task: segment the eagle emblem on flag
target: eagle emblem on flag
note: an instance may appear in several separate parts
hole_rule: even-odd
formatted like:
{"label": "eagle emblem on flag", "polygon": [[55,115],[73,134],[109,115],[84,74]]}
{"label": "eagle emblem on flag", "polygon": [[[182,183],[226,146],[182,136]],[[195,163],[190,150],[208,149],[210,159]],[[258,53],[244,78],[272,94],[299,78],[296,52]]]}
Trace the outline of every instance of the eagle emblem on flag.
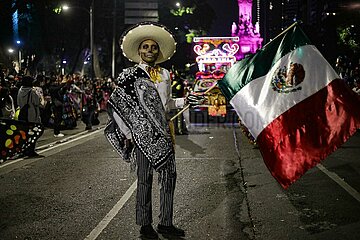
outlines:
{"label": "eagle emblem on flag", "polygon": [[275,73],[271,80],[272,89],[280,93],[288,93],[297,91],[302,89],[302,87],[297,85],[299,85],[304,80],[305,76],[305,71],[303,65],[296,63],[291,62],[289,68],[285,65],[286,66],[278,67],[275,71]]}

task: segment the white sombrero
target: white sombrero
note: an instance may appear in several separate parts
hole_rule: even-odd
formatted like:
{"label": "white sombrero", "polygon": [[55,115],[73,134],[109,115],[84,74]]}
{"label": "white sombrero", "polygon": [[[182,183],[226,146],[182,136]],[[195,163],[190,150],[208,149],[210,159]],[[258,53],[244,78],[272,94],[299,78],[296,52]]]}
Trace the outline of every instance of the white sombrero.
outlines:
{"label": "white sombrero", "polygon": [[138,51],[139,45],[145,40],[151,39],[157,42],[160,49],[160,53],[156,63],[161,63],[171,58],[176,50],[176,42],[174,37],[170,31],[164,26],[158,23],[152,22],[143,22],[133,26],[124,32],[120,39],[120,45],[124,56],[131,61],[138,63],[141,61]]}

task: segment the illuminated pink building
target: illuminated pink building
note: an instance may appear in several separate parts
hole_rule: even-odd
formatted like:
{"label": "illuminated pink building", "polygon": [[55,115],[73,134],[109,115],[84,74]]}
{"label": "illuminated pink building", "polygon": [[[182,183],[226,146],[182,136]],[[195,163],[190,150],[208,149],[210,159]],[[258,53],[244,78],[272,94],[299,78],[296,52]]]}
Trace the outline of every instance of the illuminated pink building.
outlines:
{"label": "illuminated pink building", "polygon": [[261,48],[263,39],[260,37],[259,28],[259,18],[254,26],[252,23],[252,0],[238,0],[239,10],[239,24],[233,23],[232,28],[232,37],[197,37],[193,38],[194,47],[193,50],[197,55],[196,60],[199,69],[199,73],[196,77],[200,79],[205,78],[212,78],[216,79],[221,75],[216,75],[218,71],[225,73],[236,61],[242,59],[248,54],[255,53],[257,49]]}
{"label": "illuminated pink building", "polygon": [[[239,10],[239,24],[233,23],[232,28],[232,37],[194,37],[193,40],[194,45],[193,50],[197,54],[196,61],[197,62],[199,71],[196,73],[194,87],[194,92],[204,92],[216,84],[217,81],[222,79],[226,73],[233,65],[236,61],[241,59],[248,54],[255,53],[257,49],[261,48],[263,39],[260,37],[258,20],[254,27],[252,21],[252,0],[238,0]],[[208,109],[208,114],[211,116],[225,116],[227,104],[225,98],[218,87],[214,87],[208,94],[208,98],[213,100],[209,100],[207,105],[205,104]]]}
{"label": "illuminated pink building", "polygon": [[239,37],[239,41],[238,43],[240,47],[239,51],[236,54],[236,59],[238,60],[242,59],[246,55],[251,53],[255,53],[257,49],[261,48],[263,39],[260,35],[259,28],[259,21],[256,22],[255,27],[252,23],[252,6],[253,0],[238,0],[239,12],[239,19],[237,24],[234,22],[232,25],[232,37]]}

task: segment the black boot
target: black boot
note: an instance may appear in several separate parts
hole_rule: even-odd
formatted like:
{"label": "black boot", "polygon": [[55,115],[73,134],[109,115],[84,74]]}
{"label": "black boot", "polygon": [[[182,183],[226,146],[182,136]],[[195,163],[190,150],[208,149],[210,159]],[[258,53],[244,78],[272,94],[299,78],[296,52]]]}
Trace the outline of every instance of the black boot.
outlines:
{"label": "black boot", "polygon": [[141,236],[146,238],[147,239],[158,239],[158,235],[156,231],[153,228],[151,224],[149,225],[141,226],[140,232]]}
{"label": "black boot", "polygon": [[177,236],[184,237],[185,235],[185,231],[181,229],[174,226],[175,225],[167,226],[161,225],[159,224],[157,228],[158,233],[166,235]]}

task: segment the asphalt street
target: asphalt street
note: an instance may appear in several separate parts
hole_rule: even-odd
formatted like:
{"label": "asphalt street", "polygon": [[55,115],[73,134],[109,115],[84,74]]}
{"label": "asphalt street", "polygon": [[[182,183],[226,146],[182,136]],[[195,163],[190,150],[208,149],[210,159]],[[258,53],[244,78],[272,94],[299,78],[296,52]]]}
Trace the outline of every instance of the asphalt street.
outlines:
{"label": "asphalt street", "polygon": [[[360,135],[359,131],[345,144],[316,167],[312,169],[285,191],[270,174],[263,162],[259,150],[249,143],[236,125],[213,123],[193,125],[188,135],[178,135],[176,139],[176,152],[178,179],[175,195],[174,224],[186,230],[186,239],[200,240],[272,239],[280,240],[284,239],[360,239],[360,161]],[[119,239],[139,239],[139,228],[135,223],[135,210],[136,178],[130,167],[117,156],[103,135],[103,128],[106,121],[106,114],[101,114],[100,118],[101,124],[92,131],[86,131],[81,122],[76,129],[63,131],[65,138],[54,138],[51,128],[47,129],[37,144],[38,152],[46,157],[37,159],[21,159],[11,160],[0,164],[0,240],[25,239],[102,239],[106,240]],[[154,225],[158,223],[159,191],[155,174],[153,193],[153,215]],[[173,239],[162,236],[161,239]]]}

